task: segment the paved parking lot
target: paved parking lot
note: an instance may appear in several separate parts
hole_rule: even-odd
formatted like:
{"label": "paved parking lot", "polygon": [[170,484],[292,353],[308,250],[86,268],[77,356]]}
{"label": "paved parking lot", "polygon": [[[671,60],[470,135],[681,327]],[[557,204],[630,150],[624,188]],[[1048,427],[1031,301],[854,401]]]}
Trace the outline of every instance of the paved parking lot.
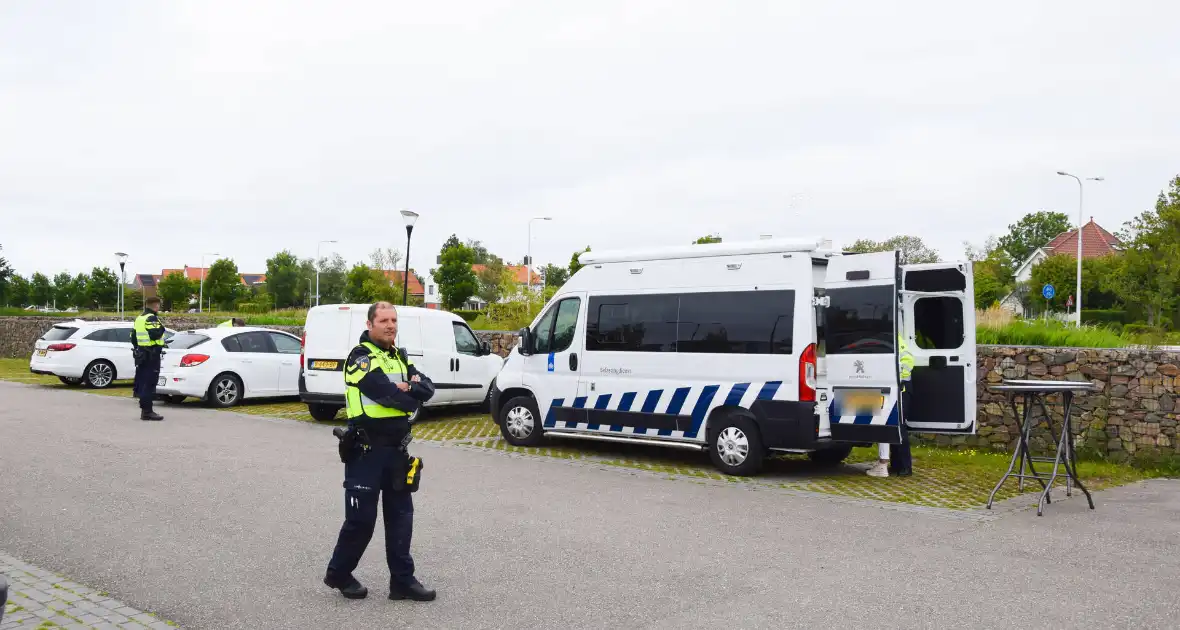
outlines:
{"label": "paved parking lot", "polygon": [[1117,626],[1172,627],[1171,611],[1180,560],[1166,550],[1180,529],[1180,489],[1174,481],[1139,482],[1098,493],[1094,512],[1076,498],[1059,501],[1039,519],[1025,496],[1008,502],[995,514],[817,493],[768,482],[739,482],[614,463],[632,455],[594,452],[591,457],[540,456],[496,447],[471,418],[468,437],[417,442],[411,447],[428,462],[416,507],[414,553],[422,580],[439,590],[439,600],[426,604],[386,601],[382,537],[376,536],[357,574],[372,589],[369,600],[348,602],[319,583],[342,516],[341,468],[328,427],[308,422],[191,407],[168,410],[164,423],[140,423],[131,399],[0,382],[0,461],[5,462],[0,552],[105,592],[129,607],[193,628],[286,628],[354,624],[360,627],[678,627],[712,625],[747,627],[813,627],[826,624],[871,627]]}

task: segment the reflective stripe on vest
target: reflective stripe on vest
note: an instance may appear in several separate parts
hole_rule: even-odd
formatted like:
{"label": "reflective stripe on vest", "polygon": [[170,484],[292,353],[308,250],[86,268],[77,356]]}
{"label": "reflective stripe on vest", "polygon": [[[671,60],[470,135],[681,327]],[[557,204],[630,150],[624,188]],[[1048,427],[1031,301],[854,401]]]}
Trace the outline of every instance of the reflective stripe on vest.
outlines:
{"label": "reflective stripe on vest", "polygon": [[139,347],[164,346],[164,342],[163,338],[152,340],[149,334],[149,329],[156,329],[162,327],[158,322],[150,323],[147,319],[150,314],[146,313],[141,313],[134,321],[133,327],[135,335],[136,342]]}
{"label": "reflective stripe on vest", "polygon": [[910,381],[914,364],[914,358],[912,354],[909,350],[908,345],[903,338],[899,334],[898,339],[898,349],[901,381]]}
{"label": "reflective stripe on vest", "polygon": [[403,365],[396,353],[391,354],[370,343],[362,343],[370,352],[369,356],[370,362],[368,371],[363,371],[352,366],[346,367],[345,373],[346,395],[346,414],[348,419],[363,418],[392,418],[409,416],[410,414],[402,410],[380,405],[361,393],[357,385],[370,371],[379,370],[391,383],[408,382],[406,376],[408,369],[407,365]]}

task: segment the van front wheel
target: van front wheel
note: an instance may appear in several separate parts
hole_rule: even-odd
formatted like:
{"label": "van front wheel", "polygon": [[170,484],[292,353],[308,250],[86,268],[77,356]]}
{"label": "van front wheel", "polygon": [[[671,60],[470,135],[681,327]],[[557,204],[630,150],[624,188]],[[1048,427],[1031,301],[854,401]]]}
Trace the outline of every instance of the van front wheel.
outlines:
{"label": "van front wheel", "polygon": [[512,399],[501,409],[499,422],[502,435],[507,442],[515,446],[532,446],[540,443],[542,432],[536,401],[530,396],[519,396]]}
{"label": "van front wheel", "polygon": [[715,429],[711,433],[709,444],[710,456],[715,466],[723,473],[736,476],[746,476],[756,474],[761,468],[765,456],[765,452],[758,429],[753,420],[743,415],[735,414],[727,414],[721,418]]}

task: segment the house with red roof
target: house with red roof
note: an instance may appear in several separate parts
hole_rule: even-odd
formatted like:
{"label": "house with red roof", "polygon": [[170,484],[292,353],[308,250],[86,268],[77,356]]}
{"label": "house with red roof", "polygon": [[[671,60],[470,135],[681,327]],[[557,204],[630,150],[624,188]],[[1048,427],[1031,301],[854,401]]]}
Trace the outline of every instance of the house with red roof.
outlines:
{"label": "house with red roof", "polygon": [[[1036,249],[1015,271],[1015,281],[1018,286],[1031,280],[1033,268],[1042,261],[1053,255],[1065,255],[1077,260],[1079,230],[1075,228],[1059,234],[1043,246]],[[1120,253],[1123,249],[1123,244],[1118,238],[1095,222],[1092,216],[1090,221],[1081,228],[1082,259],[1092,259]],[[1023,306],[1017,291],[1013,291],[1001,301],[1001,306],[1018,314],[1023,314]]]}
{"label": "house with red roof", "polygon": [[395,270],[380,270],[384,275],[396,289],[400,289],[405,285],[410,298],[423,298],[425,293],[423,285],[419,280],[416,273],[411,269],[407,284],[405,281],[404,272]]}

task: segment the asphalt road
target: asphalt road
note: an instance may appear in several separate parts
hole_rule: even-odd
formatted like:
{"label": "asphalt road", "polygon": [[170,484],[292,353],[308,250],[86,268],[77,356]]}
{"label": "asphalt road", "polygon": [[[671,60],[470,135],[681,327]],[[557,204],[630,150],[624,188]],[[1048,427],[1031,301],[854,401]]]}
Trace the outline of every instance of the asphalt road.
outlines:
{"label": "asphalt road", "polygon": [[439,599],[428,604],[385,600],[387,575],[380,528],[356,575],[371,589],[367,601],[347,601],[320,583],[343,514],[342,471],[328,427],[199,409],[167,409],[164,423],[141,423],[133,401],[0,382],[0,549],[190,628],[401,627],[459,628],[914,627],[1172,628],[1180,563],[1174,547],[1180,527],[1180,481],[1155,481],[1097,494],[1096,512],[1076,498],[1054,504],[1041,519],[1028,509],[989,522],[948,518],[932,512],[886,509],[865,503],[663,478],[652,474],[421,443],[410,447],[427,462],[418,495],[413,552],[422,581],[439,590]]}

